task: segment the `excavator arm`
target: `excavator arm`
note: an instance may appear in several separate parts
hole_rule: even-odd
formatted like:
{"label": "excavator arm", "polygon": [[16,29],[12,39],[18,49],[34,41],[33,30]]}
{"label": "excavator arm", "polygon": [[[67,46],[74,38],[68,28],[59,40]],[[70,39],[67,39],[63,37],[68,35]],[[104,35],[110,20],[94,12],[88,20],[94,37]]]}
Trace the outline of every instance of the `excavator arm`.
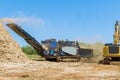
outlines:
{"label": "excavator arm", "polygon": [[114,41],[114,45],[118,45],[120,37],[119,34],[120,34],[119,30],[120,26],[119,27],[118,21],[116,21],[115,28],[114,37],[113,35]]}
{"label": "excavator arm", "polygon": [[41,44],[35,39],[25,31],[19,26],[18,25],[13,23],[10,23],[6,25],[19,35],[23,38],[24,38],[24,40],[34,48],[37,52],[37,53],[43,57],[44,57],[43,50],[44,52],[44,50]]}

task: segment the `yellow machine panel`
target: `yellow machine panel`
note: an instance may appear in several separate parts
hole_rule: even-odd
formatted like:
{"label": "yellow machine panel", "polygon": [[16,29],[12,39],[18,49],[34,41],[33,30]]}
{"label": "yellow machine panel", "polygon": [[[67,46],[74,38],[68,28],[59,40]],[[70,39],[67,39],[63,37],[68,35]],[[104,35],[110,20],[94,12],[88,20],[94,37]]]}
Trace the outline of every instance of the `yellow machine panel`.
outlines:
{"label": "yellow machine panel", "polygon": [[106,57],[120,57],[120,53],[119,50],[120,52],[120,47],[118,46],[114,46],[112,47],[108,46],[104,46],[103,51],[103,56]]}

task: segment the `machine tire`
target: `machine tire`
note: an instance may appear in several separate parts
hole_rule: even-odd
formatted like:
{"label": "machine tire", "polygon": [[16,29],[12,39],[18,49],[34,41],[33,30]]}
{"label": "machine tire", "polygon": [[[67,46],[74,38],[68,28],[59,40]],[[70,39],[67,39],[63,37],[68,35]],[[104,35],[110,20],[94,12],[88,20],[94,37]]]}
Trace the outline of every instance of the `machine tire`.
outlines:
{"label": "machine tire", "polygon": [[80,56],[78,59],[77,57],[77,62],[81,61],[80,60]]}
{"label": "machine tire", "polygon": [[62,57],[57,57],[56,60],[58,62],[62,61],[61,58]]}

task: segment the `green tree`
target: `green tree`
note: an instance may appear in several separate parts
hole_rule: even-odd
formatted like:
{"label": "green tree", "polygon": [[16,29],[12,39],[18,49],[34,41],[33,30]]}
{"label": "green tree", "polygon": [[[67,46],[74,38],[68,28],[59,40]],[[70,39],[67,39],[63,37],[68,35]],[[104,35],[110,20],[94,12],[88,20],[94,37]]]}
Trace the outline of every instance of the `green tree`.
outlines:
{"label": "green tree", "polygon": [[25,45],[27,46],[23,46],[22,49],[23,52],[30,55],[36,54],[38,53],[34,50],[36,49],[34,49],[29,45]]}

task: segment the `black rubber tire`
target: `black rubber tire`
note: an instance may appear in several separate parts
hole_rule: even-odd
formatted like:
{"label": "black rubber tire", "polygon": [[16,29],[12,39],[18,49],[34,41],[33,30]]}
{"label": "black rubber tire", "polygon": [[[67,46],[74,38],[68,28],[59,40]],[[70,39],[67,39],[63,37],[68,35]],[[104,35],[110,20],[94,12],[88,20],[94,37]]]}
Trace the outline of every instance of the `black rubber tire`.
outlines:
{"label": "black rubber tire", "polygon": [[58,62],[62,61],[61,60],[61,57],[57,57],[56,60]]}
{"label": "black rubber tire", "polygon": [[110,59],[108,58],[104,58],[104,63],[102,64],[110,64]]}

